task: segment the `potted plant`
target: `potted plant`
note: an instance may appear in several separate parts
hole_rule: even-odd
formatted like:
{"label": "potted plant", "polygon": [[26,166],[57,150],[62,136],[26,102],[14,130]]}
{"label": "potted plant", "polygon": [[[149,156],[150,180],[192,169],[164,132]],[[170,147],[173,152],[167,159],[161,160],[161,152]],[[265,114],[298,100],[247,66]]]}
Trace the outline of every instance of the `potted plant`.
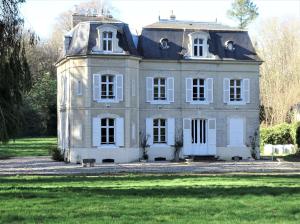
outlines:
{"label": "potted plant", "polygon": [[142,158],[139,160],[142,162],[147,162],[148,158],[147,149],[149,147],[148,140],[150,136],[150,135],[145,134],[144,132],[140,132],[140,145],[143,151],[142,152]]}

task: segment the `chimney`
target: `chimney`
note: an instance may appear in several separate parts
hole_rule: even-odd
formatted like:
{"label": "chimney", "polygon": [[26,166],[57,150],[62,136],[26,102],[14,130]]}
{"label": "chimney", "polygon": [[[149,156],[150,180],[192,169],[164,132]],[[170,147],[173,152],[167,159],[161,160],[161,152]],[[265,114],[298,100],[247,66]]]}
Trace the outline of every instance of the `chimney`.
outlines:
{"label": "chimney", "polygon": [[170,20],[175,21],[176,20],[176,16],[174,15],[173,10],[171,11]]}

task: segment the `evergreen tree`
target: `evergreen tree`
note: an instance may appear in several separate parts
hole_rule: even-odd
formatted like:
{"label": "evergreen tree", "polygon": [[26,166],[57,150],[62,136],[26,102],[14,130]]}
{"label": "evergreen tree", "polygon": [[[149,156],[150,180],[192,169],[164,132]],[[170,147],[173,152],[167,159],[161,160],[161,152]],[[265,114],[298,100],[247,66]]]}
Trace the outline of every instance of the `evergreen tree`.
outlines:
{"label": "evergreen tree", "polygon": [[21,108],[23,100],[23,94],[31,87],[31,76],[28,64],[26,58],[23,36],[23,20],[20,16],[19,9],[19,5],[26,0],[0,0],[0,142],[4,143],[11,139],[15,138],[20,127],[20,124],[22,120],[22,115]]}
{"label": "evergreen tree", "polygon": [[232,7],[231,9],[227,11],[228,16],[233,19],[238,21],[239,25],[239,28],[244,29],[254,20],[256,19],[259,14],[258,11],[258,7],[250,0],[234,0],[233,4],[232,2]]}

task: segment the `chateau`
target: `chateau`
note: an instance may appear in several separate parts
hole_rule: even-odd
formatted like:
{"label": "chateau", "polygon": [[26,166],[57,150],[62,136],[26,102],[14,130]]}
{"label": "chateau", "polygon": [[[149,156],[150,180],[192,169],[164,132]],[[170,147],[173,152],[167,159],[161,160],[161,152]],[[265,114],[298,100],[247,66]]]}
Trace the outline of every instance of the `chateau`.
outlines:
{"label": "chateau", "polygon": [[141,138],[147,138],[147,153],[151,162],[160,159],[170,160],[174,159],[174,143],[182,137],[183,145],[180,155],[181,158],[191,156],[211,156],[221,159],[229,160],[236,156],[246,159],[251,157],[250,139],[259,129],[259,67],[261,61],[255,52],[247,31],[212,22],[177,21],[174,16],[167,20],[161,20],[143,28],[140,35],[131,34],[127,24],[109,17],[75,15],[73,17],[73,29],[64,37],[64,56],[57,62],[58,98],[58,138],[59,146],[64,153],[67,160],[74,163],[86,158],[96,159],[96,163],[101,163],[109,160],[118,163],[125,163],[139,160],[142,155]]}

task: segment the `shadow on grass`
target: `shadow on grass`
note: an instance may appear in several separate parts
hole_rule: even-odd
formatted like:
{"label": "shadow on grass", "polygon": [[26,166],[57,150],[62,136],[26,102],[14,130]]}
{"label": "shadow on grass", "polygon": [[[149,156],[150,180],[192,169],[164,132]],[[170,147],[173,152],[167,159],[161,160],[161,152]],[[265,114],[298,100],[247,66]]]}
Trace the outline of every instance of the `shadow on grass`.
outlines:
{"label": "shadow on grass", "polygon": [[60,187],[54,188],[32,187],[2,188],[0,188],[0,200],[8,200],[14,198],[21,198],[25,199],[36,198],[56,198],[77,195],[87,196],[122,197],[134,196],[143,197],[171,198],[175,197],[196,198],[232,197],[236,197],[249,195],[256,196],[270,196],[291,195],[300,194],[300,187],[266,187],[262,186],[258,187],[253,186],[249,187],[248,186],[242,187],[229,187],[199,186],[195,185],[190,187],[184,187],[180,186],[172,187],[166,187],[156,186],[143,188],[132,186],[126,189],[120,188],[82,187]]}

